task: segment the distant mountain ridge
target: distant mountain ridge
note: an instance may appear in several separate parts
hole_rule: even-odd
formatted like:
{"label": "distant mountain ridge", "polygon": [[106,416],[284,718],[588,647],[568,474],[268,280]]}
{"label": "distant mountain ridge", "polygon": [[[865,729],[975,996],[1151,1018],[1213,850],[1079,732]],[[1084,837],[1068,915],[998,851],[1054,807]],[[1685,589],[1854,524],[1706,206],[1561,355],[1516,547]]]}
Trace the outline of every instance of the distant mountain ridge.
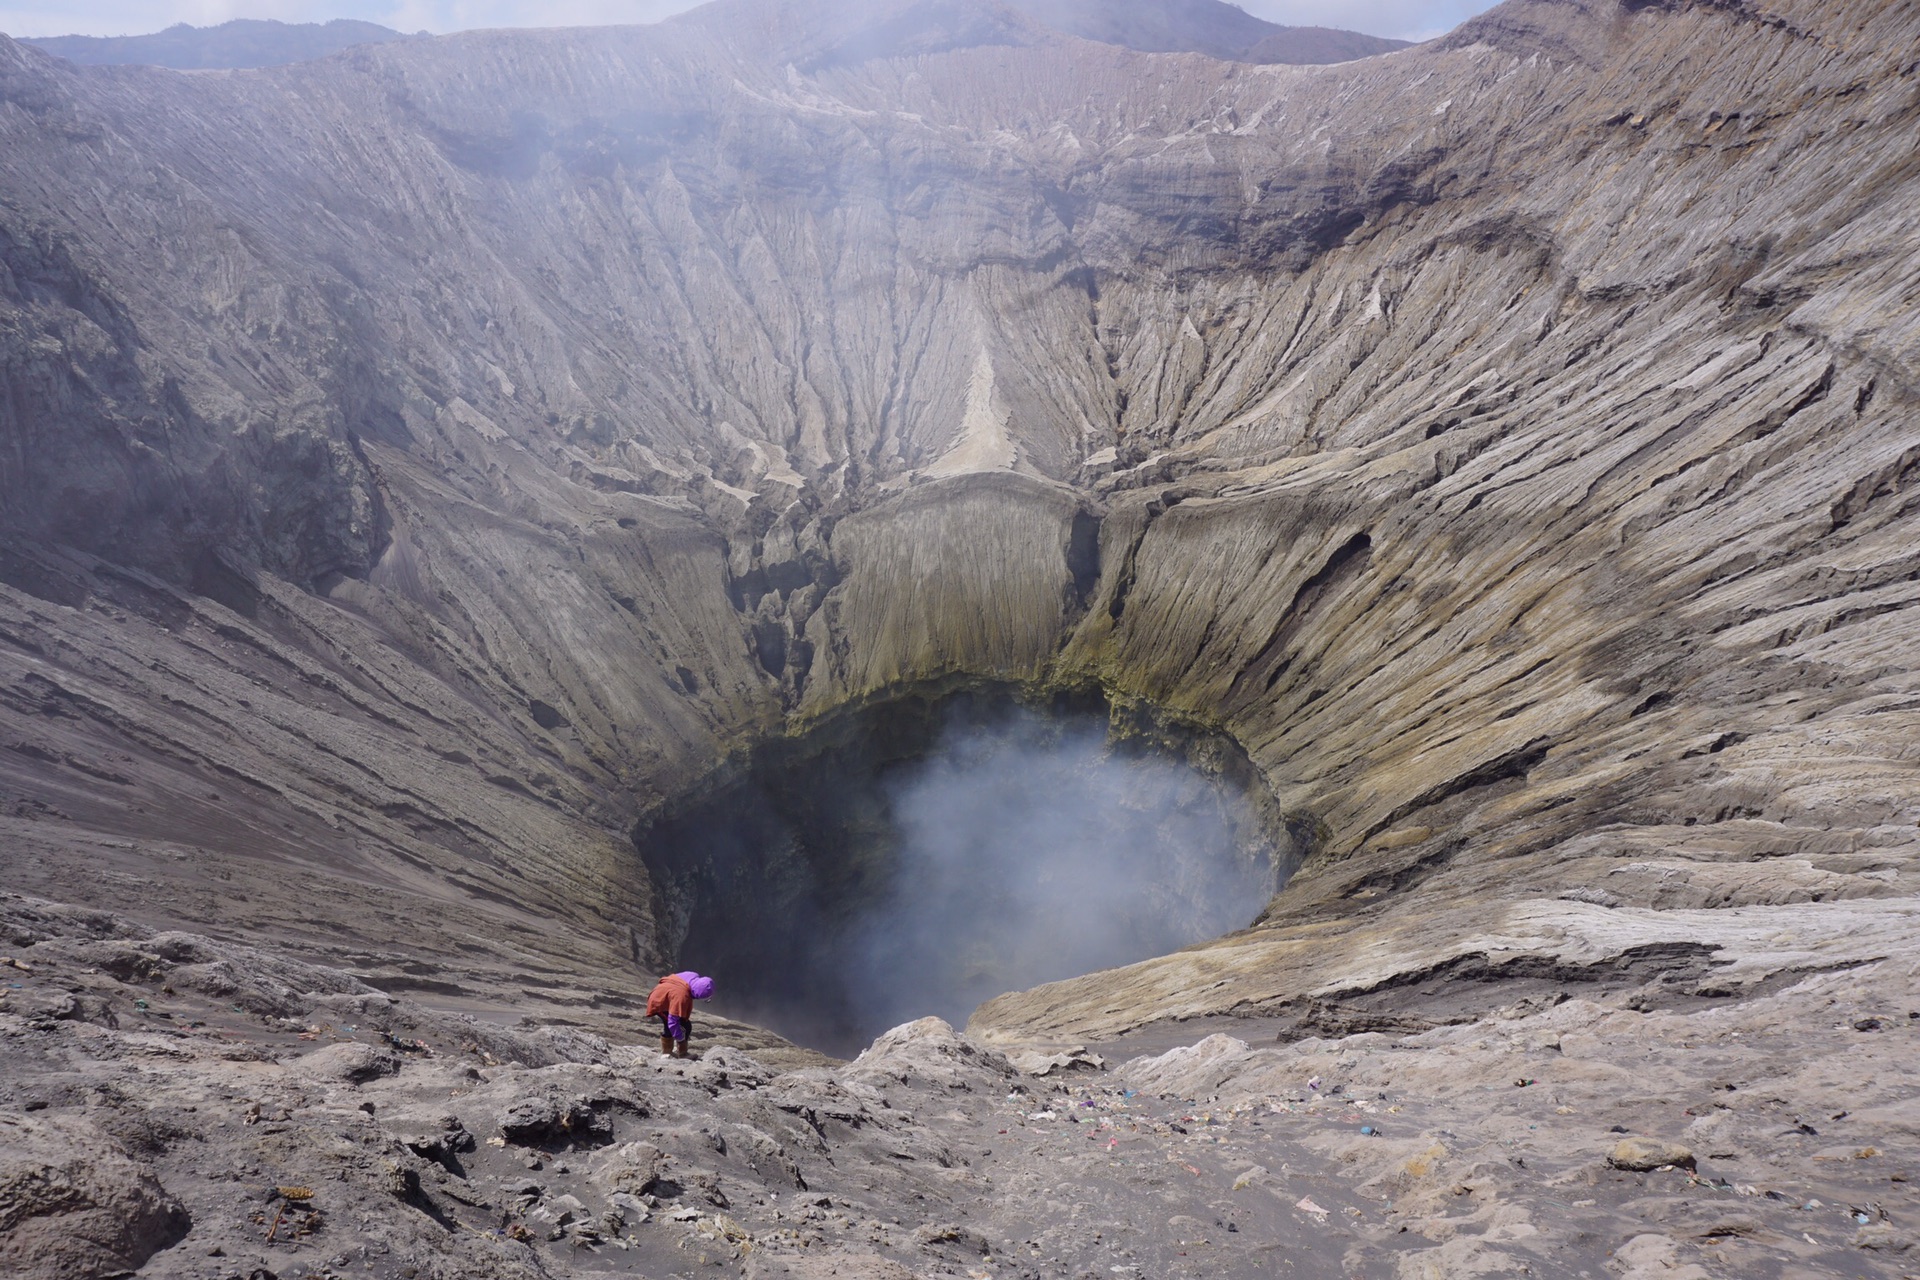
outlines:
{"label": "distant mountain ridge", "polygon": [[1410,42],[1325,27],[1289,27],[1265,21],[1224,0],[1009,0],[1008,7],[1042,24],[1079,37],[1149,52],[1199,52],[1224,60],[1271,64],[1330,64],[1383,53],[1408,46]]}
{"label": "distant mountain ridge", "polygon": [[352,47],[412,38],[401,32],[375,23],[341,18],[324,23],[287,23],[274,20],[239,19],[203,29],[182,23],[151,34],[112,37],[66,36],[24,39],[20,41],[80,65],[139,64],[191,70],[274,66],[313,60]]}
{"label": "distant mountain ridge", "polygon": [[1330,29],[1285,27],[1264,21],[1223,0],[870,0],[855,6],[836,0],[714,0],[667,20],[664,26],[702,29],[757,50],[755,56],[788,63],[805,73],[871,61],[932,56],[970,47],[1023,47],[1056,42],[1063,36],[1144,52],[1203,54],[1219,60],[1271,64],[1323,64],[1343,62],[1407,47],[1407,42]]}
{"label": "distant mountain ridge", "polygon": [[[838,56],[917,51],[1006,39],[1000,25],[1011,19],[1085,39],[1148,52],[1195,52],[1225,60],[1264,64],[1331,64],[1405,48],[1409,42],[1324,27],[1289,27],[1267,22],[1221,0],[1004,0],[1000,3],[954,5],[945,3],[880,6],[868,14],[858,41],[833,53]],[[139,64],[190,70],[275,66],[314,60],[351,47],[413,38],[390,27],[342,18],[322,24],[243,19],[203,28],[180,23],[154,34],[111,37],[67,36],[31,38],[21,41],[81,65]]]}

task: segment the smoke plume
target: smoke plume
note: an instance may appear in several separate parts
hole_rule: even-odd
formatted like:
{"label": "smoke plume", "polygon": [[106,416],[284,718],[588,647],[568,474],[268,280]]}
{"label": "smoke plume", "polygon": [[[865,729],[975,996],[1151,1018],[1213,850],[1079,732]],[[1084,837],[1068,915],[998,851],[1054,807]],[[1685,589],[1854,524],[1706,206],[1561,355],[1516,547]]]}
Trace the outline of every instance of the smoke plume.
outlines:
{"label": "smoke plume", "polygon": [[1104,721],[1090,718],[1051,723],[1032,713],[1016,713],[994,725],[953,726],[932,757],[902,772],[888,789],[900,844],[892,884],[852,932],[848,993],[875,1026],[886,1026],[931,1013],[962,1023],[973,1007],[996,994],[1150,957],[1248,924],[1273,889],[1271,859],[1241,843],[1254,824],[1232,798],[1189,767],[1160,756],[1119,756],[1108,750]]}

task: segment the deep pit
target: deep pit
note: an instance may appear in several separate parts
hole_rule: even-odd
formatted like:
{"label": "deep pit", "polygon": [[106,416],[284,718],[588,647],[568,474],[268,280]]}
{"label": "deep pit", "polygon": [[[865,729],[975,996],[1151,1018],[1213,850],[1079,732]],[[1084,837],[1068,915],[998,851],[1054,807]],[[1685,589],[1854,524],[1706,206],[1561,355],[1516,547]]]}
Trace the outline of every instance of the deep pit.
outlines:
{"label": "deep pit", "polygon": [[654,879],[672,963],[719,976],[715,1011],[768,1026],[801,1043],[835,1054],[853,1054],[886,1028],[930,1013],[961,1024],[978,1003],[1000,993],[1152,957],[1250,924],[1297,864],[1300,844],[1233,742],[1084,694],[1031,699],[1004,689],[917,692],[843,715],[805,735],[765,744],[734,765],[703,794],[643,828],[635,837]]}

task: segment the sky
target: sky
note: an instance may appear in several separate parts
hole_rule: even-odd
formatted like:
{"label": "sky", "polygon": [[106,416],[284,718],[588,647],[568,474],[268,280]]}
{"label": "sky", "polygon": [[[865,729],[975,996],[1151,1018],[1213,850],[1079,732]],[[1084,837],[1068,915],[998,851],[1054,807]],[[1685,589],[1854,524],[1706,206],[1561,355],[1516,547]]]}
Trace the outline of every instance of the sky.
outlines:
{"label": "sky", "polygon": [[[357,18],[408,31],[442,32],[480,27],[592,25],[654,21],[692,7],[691,0],[0,0],[0,32],[15,36],[140,34],[155,31],[180,21],[203,27],[236,18],[267,18],[293,22],[324,21],[334,18]],[[1283,24],[1336,26],[1383,36],[1422,39],[1442,33],[1473,14],[1492,6],[1493,0],[1242,0],[1241,7],[1260,17]]]}

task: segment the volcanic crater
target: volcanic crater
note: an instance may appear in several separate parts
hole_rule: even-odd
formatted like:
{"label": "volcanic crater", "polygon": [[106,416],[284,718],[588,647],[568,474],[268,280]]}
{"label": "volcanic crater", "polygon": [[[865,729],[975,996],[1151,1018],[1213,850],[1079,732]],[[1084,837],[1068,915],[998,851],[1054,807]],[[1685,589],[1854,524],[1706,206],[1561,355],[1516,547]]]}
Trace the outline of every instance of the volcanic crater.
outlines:
{"label": "volcanic crater", "polygon": [[[1509,0],[1438,41],[1324,66],[1273,64],[1193,41],[1139,48],[1034,5],[723,0],[653,27],[459,33],[256,70],[80,67],[0,36],[0,974],[0,1261],[28,1276],[1083,1275],[1906,1275],[1917,1263],[1920,822],[1916,366],[1920,343],[1920,13],[1894,0]],[[1074,886],[1033,921],[932,878],[878,943],[853,924],[939,835],[1041,792]],[[722,986],[688,1063],[658,1058],[642,1008],[655,975],[697,960]],[[913,985],[911,933],[940,955],[1061,941],[1062,972],[980,967]],[[1067,921],[1084,914],[1133,951],[1073,951]],[[841,979],[863,965],[912,989],[904,1005]],[[1008,881],[1040,860],[1023,852],[964,882]],[[1175,31],[1206,5],[1135,6]],[[1020,851],[1015,824],[967,847]]]}

